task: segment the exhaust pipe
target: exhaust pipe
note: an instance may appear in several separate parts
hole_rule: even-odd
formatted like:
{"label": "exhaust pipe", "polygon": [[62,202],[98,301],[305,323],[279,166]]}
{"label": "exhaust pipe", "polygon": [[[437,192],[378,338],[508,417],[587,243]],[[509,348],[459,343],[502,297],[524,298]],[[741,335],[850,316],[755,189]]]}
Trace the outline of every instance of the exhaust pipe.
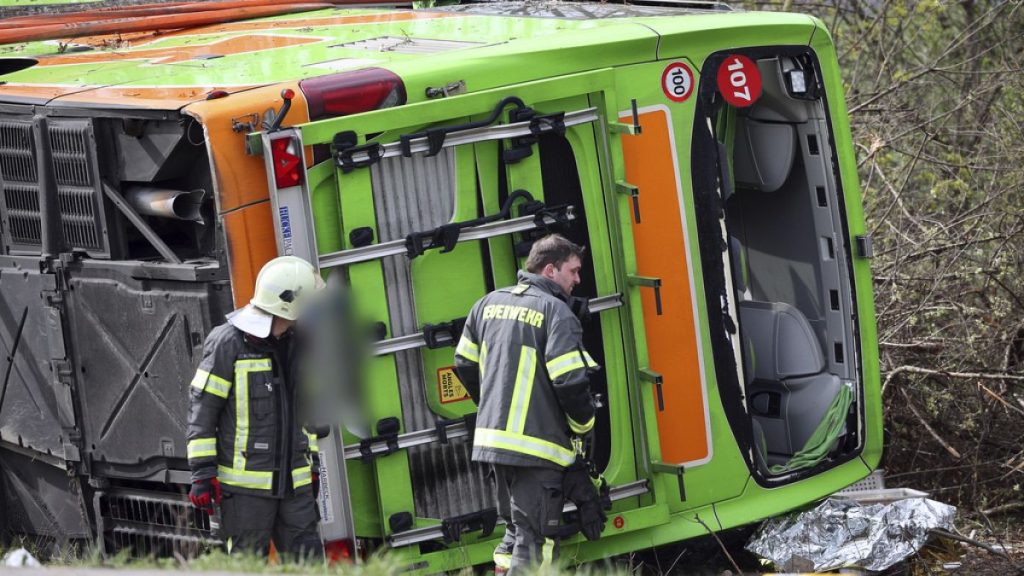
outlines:
{"label": "exhaust pipe", "polygon": [[185,191],[144,186],[132,186],[126,189],[126,199],[139,214],[158,217],[191,221],[201,224],[206,224],[200,210],[206,195],[206,191],[202,189],[190,191]]}

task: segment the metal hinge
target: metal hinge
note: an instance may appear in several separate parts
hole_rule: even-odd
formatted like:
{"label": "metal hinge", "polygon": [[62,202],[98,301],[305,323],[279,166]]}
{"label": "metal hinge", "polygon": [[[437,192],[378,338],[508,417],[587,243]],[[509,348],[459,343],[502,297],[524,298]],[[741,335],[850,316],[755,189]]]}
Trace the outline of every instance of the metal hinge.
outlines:
{"label": "metal hinge", "polygon": [[439,87],[426,87],[425,94],[427,98],[432,99],[440,97],[447,97],[466,93],[466,84],[465,80],[458,80]]}
{"label": "metal hinge", "polygon": [[855,239],[856,242],[857,256],[861,258],[869,259],[873,258],[874,255],[872,238],[868,235],[858,235]]}

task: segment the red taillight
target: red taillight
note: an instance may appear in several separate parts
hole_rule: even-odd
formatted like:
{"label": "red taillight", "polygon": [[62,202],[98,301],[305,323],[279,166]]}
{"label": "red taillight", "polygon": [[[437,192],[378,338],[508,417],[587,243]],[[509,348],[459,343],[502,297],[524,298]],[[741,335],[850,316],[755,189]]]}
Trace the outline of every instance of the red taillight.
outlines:
{"label": "red taillight", "polygon": [[301,81],[299,85],[306,97],[310,118],[314,120],[363,112],[404,104],[406,100],[405,84],[395,73],[379,68],[369,68],[350,72],[322,76]]}
{"label": "red taillight", "polygon": [[325,555],[329,565],[333,565],[340,562],[351,563],[354,559],[353,543],[349,540],[336,540],[324,543]]}
{"label": "red taillight", "polygon": [[303,182],[303,168],[301,152],[293,138],[281,138],[271,141],[272,157],[277,188],[286,188],[298,185]]}

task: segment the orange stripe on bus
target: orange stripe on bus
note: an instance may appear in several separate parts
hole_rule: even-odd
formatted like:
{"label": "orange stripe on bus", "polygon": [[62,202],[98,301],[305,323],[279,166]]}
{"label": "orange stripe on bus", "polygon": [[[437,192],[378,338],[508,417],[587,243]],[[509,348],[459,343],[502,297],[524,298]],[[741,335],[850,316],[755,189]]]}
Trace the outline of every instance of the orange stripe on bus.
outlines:
{"label": "orange stripe on bus", "polygon": [[[218,87],[208,86],[164,87],[140,86],[121,86],[105,87],[23,84],[0,85],[0,97],[15,97],[30,98],[44,101],[59,97],[68,102],[94,104],[107,104],[140,108],[175,110],[186,104],[202,99]],[[230,93],[249,89],[252,86],[232,86],[224,89]]]}
{"label": "orange stripe on bus", "polygon": [[190,60],[197,57],[210,55],[225,56],[274,49],[319,42],[323,38],[311,37],[281,36],[266,34],[253,34],[219,40],[204,44],[106,52],[86,52],[39,58],[39,66],[46,66],[148,59],[151,64],[168,64]]}
{"label": "orange stripe on bus", "polygon": [[[704,391],[694,313],[695,309],[691,288],[691,274],[688,266],[678,182],[668,114],[663,109],[640,114],[642,135],[622,137],[627,180],[640,188],[641,223],[633,225],[638,275],[661,278],[662,315],[657,315],[653,290],[641,289],[649,367],[663,376],[662,393],[665,410],[656,412],[663,463],[678,464],[702,460],[709,456],[708,428],[706,420]],[[623,117],[622,122],[630,122],[632,117]],[[659,404],[655,387],[655,408]]]}
{"label": "orange stripe on bus", "polygon": [[89,89],[89,87],[61,86],[53,85],[32,85],[0,84],[0,97],[5,98],[9,97],[28,98],[36,100],[45,101],[64,95]]}
{"label": "orange stripe on bus", "polygon": [[[235,22],[168,31],[110,34],[82,37],[68,42],[93,46],[101,50],[116,47],[140,46],[169,37],[175,37],[257,31],[272,33],[312,27],[323,27],[422,20],[453,17],[458,17],[458,14],[406,11],[408,12],[385,12],[369,14],[256,21]],[[62,55],[57,55],[53,64],[61,64]]]}

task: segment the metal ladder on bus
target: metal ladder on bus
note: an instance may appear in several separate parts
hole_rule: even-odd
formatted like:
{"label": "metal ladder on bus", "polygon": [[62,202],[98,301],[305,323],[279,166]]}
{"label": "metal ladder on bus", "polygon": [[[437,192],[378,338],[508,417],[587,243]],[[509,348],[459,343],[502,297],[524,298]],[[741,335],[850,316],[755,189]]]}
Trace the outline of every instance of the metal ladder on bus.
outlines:
{"label": "metal ladder on bus", "polygon": [[[317,252],[311,199],[307,176],[296,186],[279,188],[275,179],[272,151],[277,140],[290,139],[300,154],[303,149],[301,128],[276,129],[277,121],[272,128],[259,134],[260,150],[264,156],[279,255],[294,255],[305,259],[320,270],[405,254],[409,259],[436,247],[448,252],[455,243],[492,238],[504,235],[535,230],[575,218],[572,206],[542,207],[531,214],[487,221],[478,225],[446,225],[434,230],[411,233],[406,239],[359,246],[326,254]],[[340,425],[332,426],[329,436],[320,442],[321,484],[321,537],[326,541],[347,540],[354,543],[356,537],[345,460],[377,457],[419,445],[469,437],[472,422],[461,419],[453,421],[440,420],[435,428],[366,439],[357,445],[343,446]],[[441,140],[429,132],[402,136],[400,143],[356,145],[352,142],[338,150],[339,138],[335,138],[334,162],[344,172],[367,167],[383,158],[419,153],[434,154],[441,148],[542,134],[549,131],[600,120],[595,107],[577,111],[538,117],[525,121],[448,131]],[[423,347],[453,346],[457,337],[450,322],[449,330],[439,332],[426,327],[424,331],[384,340],[373,345],[374,356]],[[441,528],[425,528],[393,534],[388,540],[390,546],[401,546],[439,538]],[[611,294],[589,300],[589,313],[598,313],[622,306],[621,294]],[[612,488],[613,499],[629,497],[647,492],[646,480]]]}

